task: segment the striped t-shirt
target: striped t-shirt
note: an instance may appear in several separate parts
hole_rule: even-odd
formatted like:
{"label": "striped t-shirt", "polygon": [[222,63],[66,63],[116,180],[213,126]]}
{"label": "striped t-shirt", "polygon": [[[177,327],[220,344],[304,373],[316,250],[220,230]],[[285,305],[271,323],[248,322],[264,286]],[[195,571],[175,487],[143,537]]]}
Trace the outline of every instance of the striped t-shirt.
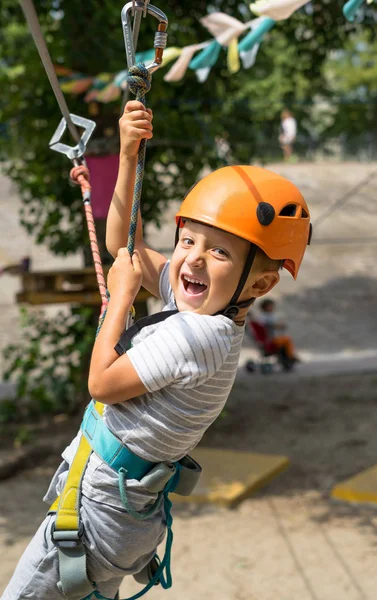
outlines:
{"label": "striped t-shirt", "polygon": [[[133,339],[128,355],[141,380],[149,392],[134,399],[105,408],[104,419],[109,428],[136,454],[150,461],[179,460],[197,445],[206,430],[218,416],[227,400],[235,378],[244,331],[244,327],[237,326],[234,322],[222,315],[210,316],[184,311],[168,317],[165,321],[144,327]],[[164,310],[175,309],[174,297],[169,281],[169,261],[162,271],[160,282],[160,294],[165,304]]]}
{"label": "striped t-shirt", "polygon": [[[105,405],[104,420],[112,432],[132,451],[141,457],[154,462],[179,460],[197,445],[206,430],[218,416],[225,404],[235,379],[244,331],[244,327],[240,327],[223,315],[210,316],[184,311],[169,317],[163,322],[144,327],[132,340],[133,347],[127,352],[148,393],[115,405]],[[118,474],[92,452],[82,483],[82,492],[86,497],[122,509],[118,485]],[[68,468],[76,452],[81,436],[81,431],[62,454],[64,461],[55,474],[45,498],[45,502],[51,502],[64,486]],[[156,498],[136,480],[127,480],[128,495],[137,511]],[[176,309],[173,293],[169,281],[169,261],[163,269],[160,280],[160,293],[165,305],[164,310]]]}

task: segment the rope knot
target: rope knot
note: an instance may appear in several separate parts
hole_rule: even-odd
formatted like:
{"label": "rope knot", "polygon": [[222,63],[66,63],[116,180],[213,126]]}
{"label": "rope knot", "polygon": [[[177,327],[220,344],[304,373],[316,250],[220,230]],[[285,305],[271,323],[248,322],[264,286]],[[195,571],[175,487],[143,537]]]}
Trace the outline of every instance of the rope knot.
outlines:
{"label": "rope knot", "polygon": [[150,73],[143,63],[139,63],[139,64],[132,66],[129,70],[127,78],[127,82],[131,93],[138,98],[145,95],[149,91],[151,87],[151,81],[152,77]]}
{"label": "rope knot", "polygon": [[80,185],[83,193],[92,189],[89,182],[90,175],[89,174],[89,169],[84,165],[80,165],[72,168],[70,172],[70,178],[73,183],[77,185]]}

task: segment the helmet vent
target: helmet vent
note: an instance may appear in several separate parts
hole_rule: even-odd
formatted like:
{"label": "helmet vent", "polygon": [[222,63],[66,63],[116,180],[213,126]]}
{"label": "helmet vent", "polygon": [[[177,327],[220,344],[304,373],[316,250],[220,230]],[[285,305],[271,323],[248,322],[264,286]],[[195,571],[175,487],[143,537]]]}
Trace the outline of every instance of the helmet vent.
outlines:
{"label": "helmet vent", "polygon": [[307,212],[303,207],[302,210],[301,218],[308,218],[309,216]]}
{"label": "helmet vent", "polygon": [[288,204],[281,210],[279,214],[280,216],[293,217],[296,215],[297,207],[297,205],[293,204]]}

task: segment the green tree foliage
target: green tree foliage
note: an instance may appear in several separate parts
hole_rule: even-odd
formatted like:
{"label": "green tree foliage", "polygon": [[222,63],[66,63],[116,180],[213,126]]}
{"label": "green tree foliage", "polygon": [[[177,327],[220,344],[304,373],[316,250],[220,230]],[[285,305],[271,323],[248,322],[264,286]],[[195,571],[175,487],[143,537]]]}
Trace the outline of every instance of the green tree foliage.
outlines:
{"label": "green tree foliage", "polygon": [[361,136],[367,145],[370,136],[376,140],[377,134],[377,39],[369,29],[361,29],[348,37],[342,49],[330,54],[324,69],[329,88],[332,92],[333,98],[338,101],[338,110],[328,131],[329,135],[336,135],[343,132],[350,140],[355,140]]}
{"label": "green tree foliage", "polygon": [[54,413],[59,412],[72,413],[88,399],[87,382],[83,375],[83,359],[87,357],[92,348],[95,330],[93,326],[92,311],[87,308],[73,308],[70,314],[64,311],[58,313],[52,320],[45,317],[43,313],[28,313],[25,309],[21,310],[22,341],[18,344],[8,346],[4,355],[6,362],[4,379],[16,381],[17,404],[9,400],[0,404],[0,423],[26,420],[42,413]]}
{"label": "green tree foliage", "polygon": [[[226,70],[225,51],[204,84],[198,83],[194,72],[189,72],[181,83],[171,84],[163,82],[163,70],[155,74],[148,102],[155,114],[155,140],[149,145],[143,197],[143,213],[146,221],[158,219],[166,201],[181,198],[194,181],[204,163],[214,167],[221,165],[213,141],[216,136],[228,136],[235,160],[250,161],[254,156],[266,157],[272,140],[276,140],[279,112],[285,105],[293,108],[300,122],[310,127],[310,109],[317,93],[328,97],[333,92],[323,75],[323,64],[330,52],[344,47],[348,34],[355,26],[346,23],[341,12],[342,0],[324,2],[316,0],[287,20],[277,24],[263,42],[254,68],[231,75]],[[79,191],[68,184],[69,160],[48,150],[48,142],[60,119],[60,113],[18,4],[11,0],[3,0],[1,11],[4,45],[0,72],[1,100],[1,121],[7,124],[7,138],[1,153],[10,176],[17,184],[23,200],[22,222],[39,243],[45,243],[56,253],[65,254],[76,251],[87,243]],[[117,72],[126,66],[120,19],[121,5],[107,0],[87,0],[79,4],[74,0],[37,0],[35,4],[53,61],[77,71],[92,75],[102,72]],[[198,20],[210,10],[221,10],[242,20],[251,19],[247,4],[230,0],[198,1],[194,3],[186,1],[162,0],[158,5],[169,16],[169,45],[181,46],[210,38]],[[119,104],[99,105],[97,139],[112,131],[116,141]],[[152,44],[157,21],[149,17],[142,24],[139,49],[148,49]],[[88,117],[88,106],[80,97],[68,96],[70,111]]]}

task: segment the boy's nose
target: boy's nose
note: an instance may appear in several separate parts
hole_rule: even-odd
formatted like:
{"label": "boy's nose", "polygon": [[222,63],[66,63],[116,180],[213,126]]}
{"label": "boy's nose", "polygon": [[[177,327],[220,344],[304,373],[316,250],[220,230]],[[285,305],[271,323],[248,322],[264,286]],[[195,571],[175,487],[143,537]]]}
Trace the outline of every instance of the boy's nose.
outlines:
{"label": "boy's nose", "polygon": [[203,263],[204,258],[203,253],[199,249],[195,248],[190,251],[186,257],[185,262],[190,266],[201,266]]}

